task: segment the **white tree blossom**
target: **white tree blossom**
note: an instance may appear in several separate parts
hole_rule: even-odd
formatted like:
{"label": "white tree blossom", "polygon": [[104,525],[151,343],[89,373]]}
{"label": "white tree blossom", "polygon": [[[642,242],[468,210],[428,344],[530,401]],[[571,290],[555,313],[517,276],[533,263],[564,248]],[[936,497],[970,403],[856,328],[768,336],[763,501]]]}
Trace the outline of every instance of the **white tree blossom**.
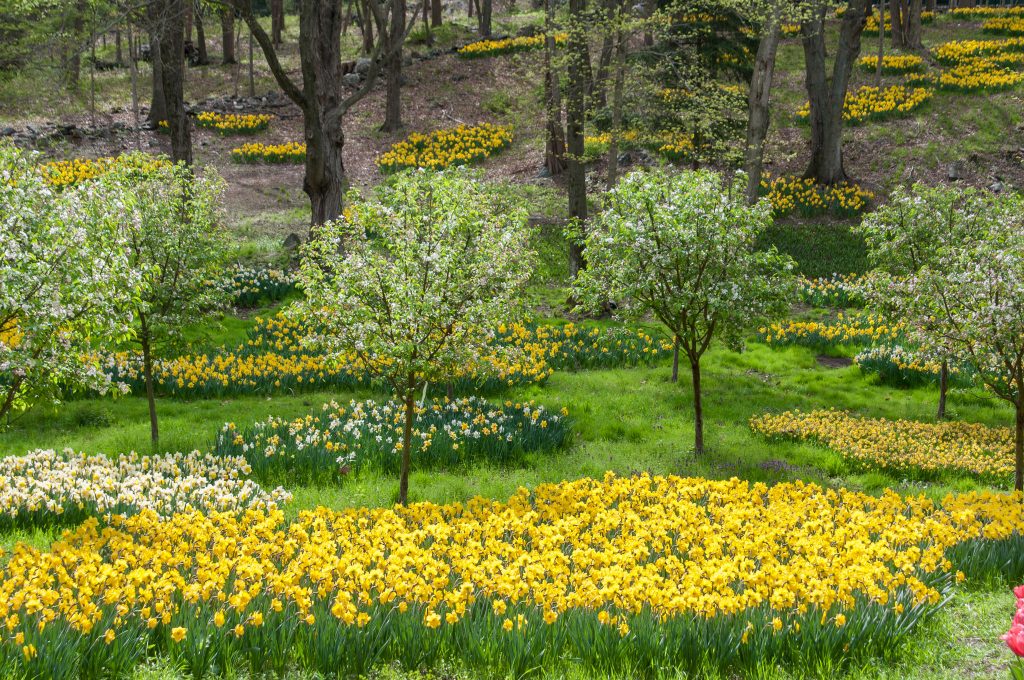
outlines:
{"label": "white tree blossom", "polygon": [[128,264],[125,235],[118,230],[118,218],[124,207],[121,195],[91,183],[58,191],[50,187],[37,169],[38,160],[6,144],[0,146],[0,417],[79,388],[104,392],[110,388],[110,380],[102,370],[95,351],[107,343],[125,339],[130,333],[132,303],[137,297],[141,277]]}
{"label": "white tree blossom", "polygon": [[335,354],[355,352],[371,373],[385,382],[405,408],[399,502],[407,503],[411,432],[416,398],[428,383],[442,383],[495,351],[492,342],[497,326],[518,316],[522,288],[532,272],[534,260],[525,212],[518,206],[506,205],[479,180],[479,175],[460,169],[443,172],[416,171],[400,174],[391,185],[384,188],[379,201],[354,201],[340,220],[323,225],[304,251],[300,279],[307,299],[297,312],[315,317],[321,330],[308,341]]}
{"label": "white tree blossom", "polygon": [[714,338],[721,338],[732,348],[741,349],[744,333],[769,317],[785,313],[793,288],[790,261],[773,251],[755,249],[757,237],[771,222],[771,207],[764,199],[752,206],[746,205],[741,184],[729,186],[713,171],[659,172],[632,172],[606,195],[604,210],[589,228],[585,243],[586,269],[576,281],[576,296],[593,309],[614,301],[618,315],[639,319],[652,314],[671,331],[690,364],[694,391],[695,427],[695,452],[704,452],[700,360]]}

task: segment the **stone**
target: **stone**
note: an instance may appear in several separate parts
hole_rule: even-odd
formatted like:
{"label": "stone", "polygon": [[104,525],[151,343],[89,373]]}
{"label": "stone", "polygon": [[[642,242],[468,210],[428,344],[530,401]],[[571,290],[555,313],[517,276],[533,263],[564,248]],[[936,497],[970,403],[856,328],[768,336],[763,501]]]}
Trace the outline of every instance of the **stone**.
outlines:
{"label": "stone", "polygon": [[284,248],[289,251],[295,251],[302,243],[302,238],[296,233],[293,232],[288,234],[283,243]]}
{"label": "stone", "polygon": [[989,185],[988,189],[994,193],[1000,193],[1005,190],[1005,186],[1003,182],[998,179],[990,185]]}
{"label": "stone", "polygon": [[12,127],[4,127],[0,132],[0,137],[7,137],[16,134],[17,130]]}
{"label": "stone", "polygon": [[533,37],[541,34],[541,30],[538,26],[532,25],[526,25],[519,28],[516,32],[516,37]]}
{"label": "stone", "polygon": [[365,57],[363,57],[356,60],[355,69],[355,73],[362,75],[366,75],[369,71],[372,65],[372,60]]}
{"label": "stone", "polygon": [[362,77],[357,73],[348,73],[343,76],[343,83],[351,87],[358,87],[362,80]]}
{"label": "stone", "polygon": [[955,161],[957,162],[950,163],[947,168],[947,178],[951,181],[963,180],[967,172],[966,164],[962,161]]}

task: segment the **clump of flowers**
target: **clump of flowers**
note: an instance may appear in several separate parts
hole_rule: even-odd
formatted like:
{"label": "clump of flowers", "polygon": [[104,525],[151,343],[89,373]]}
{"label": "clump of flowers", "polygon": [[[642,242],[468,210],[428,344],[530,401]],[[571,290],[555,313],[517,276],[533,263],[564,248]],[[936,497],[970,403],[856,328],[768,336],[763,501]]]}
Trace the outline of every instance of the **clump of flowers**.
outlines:
{"label": "clump of flowers", "polygon": [[815,307],[836,307],[843,308],[864,306],[865,302],[863,285],[864,276],[856,274],[833,274],[832,276],[812,279],[804,277],[798,277],[798,293],[802,302]]}
{"label": "clump of flowers", "polygon": [[[464,58],[472,58],[489,57],[519,52],[535,50],[543,48],[546,36],[542,34],[533,36],[522,36],[496,40],[481,40],[465,45],[458,50],[457,55]],[[556,45],[564,45],[568,38],[568,33],[561,32],[553,34]]]}
{"label": "clump of flowers", "polygon": [[1013,88],[1024,80],[1024,74],[1005,68],[992,59],[971,59],[952,67],[937,76],[936,83],[940,89],[963,92],[995,91]]}
{"label": "clump of flowers", "polygon": [[1016,600],[1016,611],[1009,629],[1001,638],[1007,646],[1019,659],[1010,667],[1011,675],[1014,680],[1024,680],[1024,662],[1020,661],[1024,654],[1024,585],[1015,587],[1012,591]]}
{"label": "clump of flowers", "polygon": [[[843,116],[845,121],[855,124],[870,120],[879,120],[911,112],[920,107],[934,95],[933,91],[923,87],[910,87],[902,85],[895,85],[883,88],[865,85],[854,91],[848,92],[845,99]],[[810,103],[805,103],[797,113],[797,117],[802,120],[810,119]]]}
{"label": "clump of flowers", "polygon": [[265,163],[282,164],[286,163],[295,164],[304,162],[306,153],[306,144],[297,142],[288,142],[283,144],[269,145],[258,143],[247,143],[231,151],[231,156],[234,161],[242,163]]}
{"label": "clump of flowers", "polygon": [[[863,373],[877,375],[883,384],[904,387],[911,387],[938,383],[942,366],[941,361],[931,357],[921,350],[887,342],[884,344],[864,349],[854,357],[853,361]],[[956,364],[948,364],[949,378],[954,385],[967,386],[972,382],[964,368]]]}
{"label": "clump of flowers", "polygon": [[[887,55],[882,56],[881,62],[883,75],[900,75],[922,71],[924,67],[924,61],[922,57],[915,55]],[[879,63],[878,56],[862,56],[858,61],[859,67],[866,71],[876,72]]]}
{"label": "clump of flowers", "polygon": [[940,503],[890,492],[876,496],[798,482],[770,486],[741,481],[607,475],[602,480],[584,479],[520,490],[505,503],[479,498],[448,505],[418,503],[406,508],[312,509],[289,521],[282,512],[115,516],[101,532],[93,520],[66,534],[46,551],[18,544],[0,568],[0,659],[15,677],[80,677],[66,669],[88,669],[97,677],[125,679],[148,657],[169,658],[195,678],[208,673],[213,658],[224,675],[299,672],[322,676],[369,676],[377,665],[436,666],[446,661],[490,673],[521,676],[552,658],[584,658],[605,674],[671,668],[697,675],[706,663],[740,675],[764,665],[818,664],[891,649],[946,603],[962,575],[948,555],[964,547],[1005,545],[1019,548],[1024,519],[1021,494],[968,494],[948,497]]}
{"label": "clump of flowers", "polygon": [[862,213],[874,198],[873,193],[855,184],[844,182],[832,185],[819,185],[812,179],[795,176],[782,176],[774,178],[766,174],[761,183],[762,193],[767,196],[773,207],[773,214],[778,218],[795,212],[805,217],[811,217],[824,214],[830,214],[837,217],[850,217]]}
{"label": "clump of flowers", "polygon": [[545,362],[555,370],[576,370],[618,368],[650,365],[671,354],[673,346],[669,340],[655,337],[645,331],[622,328],[601,329],[585,327],[570,323],[562,325],[529,325],[519,324],[503,325],[498,328],[496,342],[521,349],[526,355]]}
{"label": "clump of flowers", "polygon": [[919,423],[915,421],[857,417],[845,412],[833,410],[818,410],[809,412],[796,411],[757,416],[751,419],[750,426],[755,433],[771,438],[818,442],[838,453],[858,469],[881,469],[918,479],[930,479],[945,471],[970,474],[995,482],[1006,482],[1014,472],[1014,436],[1009,428],[991,428],[981,424],[961,422]]}
{"label": "clump of flowers", "polygon": [[441,169],[453,166],[465,165],[480,161],[508,146],[512,140],[512,131],[510,127],[485,123],[473,126],[461,125],[454,128],[439,130],[426,134],[413,133],[404,140],[395,144],[377,160],[378,167],[386,174],[409,168]]}
{"label": "clump of flowers", "polygon": [[201,128],[211,129],[223,135],[238,134],[253,134],[267,129],[274,116],[267,114],[226,114],[214,112],[201,112],[196,117],[196,125]]}
{"label": "clump of flowers", "polygon": [[134,453],[113,457],[65,451],[37,450],[21,456],[11,456],[0,459],[0,525],[19,527],[75,524],[89,517],[105,517],[137,513],[148,510],[162,516],[185,512],[242,512],[248,510],[273,510],[290,499],[290,494],[280,489],[268,492],[246,477],[252,470],[241,456],[221,457],[197,452],[144,456]]}
{"label": "clump of flowers", "polygon": [[932,50],[937,60],[948,65],[956,64],[973,59],[999,53],[1024,51],[1024,37],[999,40],[972,40],[952,41],[941,44]]}
{"label": "clump of flowers", "polygon": [[279,301],[297,289],[295,273],[276,268],[252,267],[240,264],[229,271],[227,277],[220,283],[235,307],[251,308],[261,303]]}
{"label": "clump of flowers", "polygon": [[[320,412],[292,420],[270,418],[242,431],[232,423],[226,423],[218,435],[215,450],[219,456],[245,457],[259,480],[301,480],[309,482],[336,482],[365,468],[394,473],[399,469],[402,443],[403,405],[392,401],[381,403],[370,400],[363,402],[350,401],[345,407],[333,402],[324,404]],[[474,461],[505,465],[516,461],[526,454],[557,449],[564,445],[569,434],[567,411],[553,413],[531,401],[492,404],[478,396],[452,400],[446,399],[418,404],[413,430],[413,464],[418,469],[450,468]]]}
{"label": "clump of flowers", "polygon": [[955,8],[950,11],[951,16],[964,19],[984,19],[994,17],[1024,17],[1024,7],[1020,6],[1012,7],[999,7],[977,6],[975,7],[959,7]]}
{"label": "clump of flowers", "polygon": [[839,312],[835,320],[825,321],[790,321],[772,324],[758,329],[758,339],[773,347],[779,347],[793,345],[807,346],[819,349],[829,349],[844,345],[869,345],[882,341],[895,340],[902,335],[905,327],[901,324],[890,324],[881,318],[870,314],[845,315]]}
{"label": "clump of flowers", "polygon": [[63,188],[100,177],[116,169],[133,168],[144,174],[158,167],[169,165],[167,158],[134,154],[114,157],[102,157],[94,159],[73,159],[49,162],[39,166],[39,170],[48,184],[58,189]]}

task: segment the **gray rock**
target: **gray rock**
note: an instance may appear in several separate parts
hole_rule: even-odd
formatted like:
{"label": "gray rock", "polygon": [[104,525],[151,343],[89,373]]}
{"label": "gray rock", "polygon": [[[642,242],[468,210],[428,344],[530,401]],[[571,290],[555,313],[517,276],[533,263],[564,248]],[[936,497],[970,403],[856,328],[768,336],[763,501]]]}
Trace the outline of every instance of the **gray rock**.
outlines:
{"label": "gray rock", "polygon": [[295,251],[302,243],[302,238],[296,233],[293,232],[288,234],[283,243],[284,248],[289,251]]}
{"label": "gray rock", "polygon": [[355,87],[359,86],[360,82],[362,81],[362,77],[357,73],[348,73],[343,76],[343,83],[351,87]]}
{"label": "gray rock", "polygon": [[372,65],[372,60],[368,58],[363,57],[356,60],[356,63],[354,68],[356,73],[360,75],[366,75],[369,71]]}
{"label": "gray rock", "polygon": [[533,25],[526,25],[519,28],[516,32],[516,37],[533,37],[541,34],[542,31],[540,27]]}
{"label": "gray rock", "polygon": [[17,130],[12,127],[4,127],[0,132],[0,137],[7,137],[16,134]]}
{"label": "gray rock", "polygon": [[1005,186],[1003,182],[998,179],[990,185],[989,185],[988,189],[994,193],[1000,193],[1005,190]]}
{"label": "gray rock", "polygon": [[957,162],[950,163],[947,168],[947,178],[951,181],[963,180],[967,173],[966,164],[962,161],[955,161]]}

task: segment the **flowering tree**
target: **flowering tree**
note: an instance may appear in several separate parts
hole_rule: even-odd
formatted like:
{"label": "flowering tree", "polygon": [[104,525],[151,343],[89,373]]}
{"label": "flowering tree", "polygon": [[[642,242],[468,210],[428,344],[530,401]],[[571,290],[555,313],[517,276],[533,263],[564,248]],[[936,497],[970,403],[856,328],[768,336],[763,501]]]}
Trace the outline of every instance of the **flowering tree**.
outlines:
{"label": "flowering tree", "polygon": [[413,171],[399,175],[377,202],[355,202],[338,221],[325,224],[305,249],[300,277],[307,299],[298,312],[315,318],[323,332],[309,340],[336,354],[354,352],[373,374],[385,382],[404,406],[404,422],[399,503],[407,503],[416,396],[430,383],[446,382],[467,365],[474,365],[495,351],[491,344],[495,327],[513,318],[521,290],[532,271],[534,258],[526,216],[520,208],[504,205],[482,185],[477,174],[458,169],[445,172]]}
{"label": "flowering tree", "polygon": [[141,279],[141,294],[133,307],[135,338],[141,347],[143,358],[143,370],[149,407],[152,442],[159,438],[153,371],[154,351],[173,338],[180,329],[223,305],[227,293],[222,286],[213,285],[220,275],[226,252],[227,239],[220,226],[218,209],[224,182],[211,168],[198,175],[185,164],[158,164],[141,171],[131,168],[142,164],[124,163],[124,169],[107,175],[103,180],[110,188],[123,194],[127,209],[121,224],[128,265]]}
{"label": "flowering tree", "polygon": [[893,297],[899,314],[908,319],[915,336],[932,341],[933,345],[948,347],[970,363],[986,386],[996,395],[1012,404],[1015,410],[1015,489],[1024,489],[1024,197],[1015,194],[995,195],[973,194],[960,210],[970,216],[969,227],[949,241],[936,262],[927,264],[894,286]]}
{"label": "flowering tree", "polygon": [[[866,291],[875,307],[894,318],[904,319],[912,300],[904,300],[904,296],[918,295],[920,291],[911,286],[904,285],[905,281],[926,266],[941,268],[951,249],[956,249],[966,240],[975,240],[983,227],[984,215],[979,210],[981,197],[974,191],[916,184],[909,190],[899,186],[892,194],[888,203],[866,217],[858,228],[868,244],[870,261],[880,271],[870,281]],[[949,360],[955,349],[940,336],[925,332],[928,325],[911,322],[908,334],[926,353],[934,354],[941,363],[940,376],[940,392],[937,418],[944,419],[949,375]]]}
{"label": "flowering tree", "polygon": [[625,177],[606,196],[604,210],[586,237],[584,253],[589,266],[576,283],[576,296],[594,309],[613,299],[618,305],[617,312],[633,319],[653,315],[673,333],[690,364],[694,390],[695,450],[698,455],[704,452],[700,360],[714,338],[721,338],[732,348],[741,349],[744,332],[771,316],[784,314],[792,290],[791,263],[774,251],[755,250],[756,237],[771,223],[771,206],[763,200],[749,207],[741,185],[727,186],[718,174],[705,170],[679,173],[635,172]]}
{"label": "flowering tree", "polygon": [[0,418],[40,400],[57,398],[62,391],[81,388],[105,392],[111,385],[93,351],[103,343],[124,339],[130,331],[130,310],[139,278],[127,265],[123,236],[118,232],[116,216],[120,207],[120,197],[95,186],[72,187],[57,193],[36,170],[36,160],[7,145],[0,145]]}

